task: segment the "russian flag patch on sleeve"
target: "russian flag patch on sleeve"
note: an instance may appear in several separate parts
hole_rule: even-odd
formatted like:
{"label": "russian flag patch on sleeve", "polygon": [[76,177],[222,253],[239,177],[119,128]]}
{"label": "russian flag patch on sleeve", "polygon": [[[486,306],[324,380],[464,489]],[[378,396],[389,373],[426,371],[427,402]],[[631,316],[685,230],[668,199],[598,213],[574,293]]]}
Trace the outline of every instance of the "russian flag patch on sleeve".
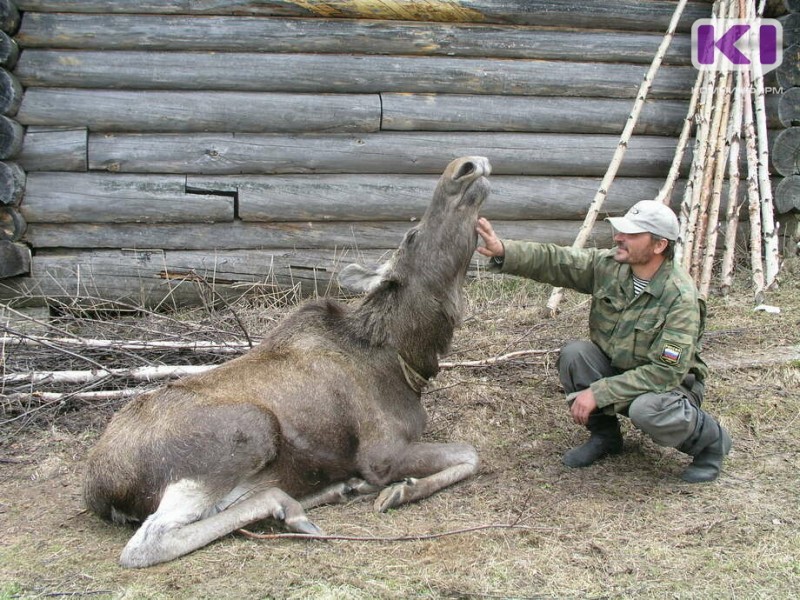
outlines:
{"label": "russian flag patch on sleeve", "polygon": [[679,361],[682,353],[682,349],[674,345],[668,344],[664,346],[661,355],[661,359],[665,362],[671,364],[677,364]]}

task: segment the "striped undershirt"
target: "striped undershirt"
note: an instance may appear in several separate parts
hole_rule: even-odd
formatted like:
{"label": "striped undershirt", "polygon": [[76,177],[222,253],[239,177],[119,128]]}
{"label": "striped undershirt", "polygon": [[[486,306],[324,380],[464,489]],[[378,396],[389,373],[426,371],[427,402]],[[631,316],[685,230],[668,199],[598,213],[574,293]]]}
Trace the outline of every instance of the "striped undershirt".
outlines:
{"label": "striped undershirt", "polygon": [[634,274],[632,274],[634,290],[636,296],[638,296],[646,287],[649,283],[650,280],[643,279],[638,277]]}

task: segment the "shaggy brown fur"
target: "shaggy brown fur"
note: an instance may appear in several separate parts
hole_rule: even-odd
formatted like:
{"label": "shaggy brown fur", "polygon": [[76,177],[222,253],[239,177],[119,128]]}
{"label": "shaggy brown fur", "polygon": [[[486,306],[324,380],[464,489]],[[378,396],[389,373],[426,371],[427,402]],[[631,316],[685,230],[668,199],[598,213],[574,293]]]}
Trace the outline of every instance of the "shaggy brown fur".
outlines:
{"label": "shaggy brown fur", "polygon": [[207,373],[187,378],[133,400],[116,415],[90,455],[85,488],[86,504],[100,516],[119,522],[144,522],[121,554],[125,566],[146,566],[181,556],[252,521],[269,517],[282,519],[290,530],[319,533],[302,508],[342,500],[352,493],[371,493],[397,481],[378,495],[375,507],[380,511],[424,497],[475,472],[479,460],[471,445],[419,443],[426,422],[416,381],[436,375],[439,355],[447,348],[460,318],[462,285],[476,243],[475,224],[481,204],[488,193],[489,162],[482,157],[467,157],[452,162],[440,179],[432,203],[419,225],[410,231],[388,263],[373,271],[352,264],[339,275],[342,282],[368,291],[364,300],[352,307],[327,299],[306,303],[277,325],[254,350]]}

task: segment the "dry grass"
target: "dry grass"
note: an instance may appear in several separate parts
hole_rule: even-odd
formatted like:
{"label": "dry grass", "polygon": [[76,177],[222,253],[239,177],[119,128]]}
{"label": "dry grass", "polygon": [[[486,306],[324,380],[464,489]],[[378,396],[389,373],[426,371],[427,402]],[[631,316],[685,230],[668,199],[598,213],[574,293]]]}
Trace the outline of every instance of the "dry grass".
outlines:
{"label": "dry grass", "polygon": [[[526,530],[493,530],[416,542],[360,542],[256,541],[233,535],[178,561],[139,571],[120,570],[115,560],[132,531],[106,524],[83,511],[79,494],[83,456],[118,403],[101,406],[66,402],[4,425],[0,457],[0,598],[39,598],[66,595],[97,598],[733,598],[791,598],[800,594],[800,369],[797,360],[744,369],[732,367],[734,359],[757,356],[767,360],[777,348],[800,344],[800,280],[796,264],[789,264],[780,290],[769,295],[768,302],[782,308],[781,314],[754,313],[747,289],[710,301],[707,355],[714,366],[706,406],[732,433],[735,445],[718,483],[686,485],[677,476],[690,459],[674,450],[660,447],[628,427],[625,452],[588,469],[572,470],[561,466],[560,455],[586,435],[569,421],[553,368],[557,349],[565,340],[585,335],[587,302],[577,295],[568,295],[558,320],[541,319],[539,312],[550,290],[532,283],[513,279],[484,279],[470,286],[467,317],[448,360],[478,359],[532,347],[553,352],[486,368],[443,370],[423,400],[429,412],[428,440],[467,440],[478,448],[483,462],[478,476],[421,502],[378,516],[365,501],[313,510],[313,519],[328,533],[383,536],[439,532],[493,523],[526,525]],[[104,323],[68,316],[57,325],[75,333],[125,337],[144,333],[242,338],[240,326],[227,310],[168,316],[147,315]],[[254,337],[268,328],[284,307],[235,306],[239,319]],[[4,357],[5,370],[40,368],[38,361],[68,362],[42,353]],[[137,358],[144,362],[198,360],[181,353]],[[113,351],[96,359],[121,364],[135,359]],[[17,418],[31,407],[6,407],[1,419]]]}

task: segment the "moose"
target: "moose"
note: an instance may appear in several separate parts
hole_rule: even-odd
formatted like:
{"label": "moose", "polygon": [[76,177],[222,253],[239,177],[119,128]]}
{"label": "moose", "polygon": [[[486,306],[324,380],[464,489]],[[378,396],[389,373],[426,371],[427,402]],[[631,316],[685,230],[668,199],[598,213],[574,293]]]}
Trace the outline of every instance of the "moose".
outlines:
{"label": "moose", "polygon": [[181,379],[132,400],[113,417],[89,455],[84,495],[88,508],[114,523],[141,524],[119,556],[124,567],[144,567],[176,559],[253,522],[274,518],[290,531],[312,535],[323,534],[305,513],[311,507],[345,501],[360,494],[376,494],[374,510],[382,511],[424,498],[477,472],[479,461],[476,450],[468,444],[420,442],[427,421],[420,394],[439,368],[439,356],[448,349],[462,314],[463,287],[478,238],[475,229],[479,211],[489,192],[490,163],[485,157],[469,156],[452,161],[441,176],[428,209],[387,261],[376,268],[350,264],[339,272],[341,286],[367,294],[351,303],[326,298],[306,301],[277,324],[256,348],[210,371]]}

